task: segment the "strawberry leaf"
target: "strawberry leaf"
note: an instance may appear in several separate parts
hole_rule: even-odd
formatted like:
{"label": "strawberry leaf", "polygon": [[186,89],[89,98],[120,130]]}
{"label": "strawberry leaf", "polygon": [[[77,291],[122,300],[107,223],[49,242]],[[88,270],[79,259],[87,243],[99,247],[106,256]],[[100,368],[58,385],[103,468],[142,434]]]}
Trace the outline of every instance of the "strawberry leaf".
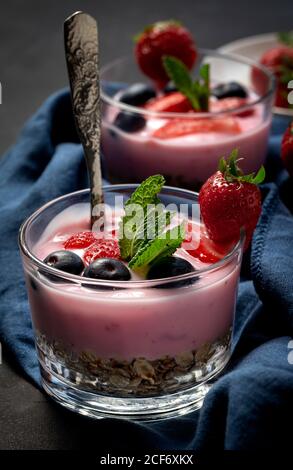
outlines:
{"label": "strawberry leaf", "polygon": [[254,184],[259,184],[263,182],[265,178],[265,169],[262,165],[256,175],[253,173],[245,175],[237,163],[242,159],[237,158],[238,156],[238,149],[233,149],[229,157],[226,160],[223,156],[219,162],[218,168],[221,172],[226,180],[226,181],[231,182],[236,182],[234,181],[242,182],[246,182]]}
{"label": "strawberry leaf", "polygon": [[254,184],[259,184],[263,182],[265,178],[265,170],[264,166],[261,166],[261,167],[257,173],[252,179],[250,182]]}
{"label": "strawberry leaf", "polygon": [[146,26],[145,27],[142,32],[138,33],[135,35],[133,37],[134,42],[138,42],[143,36],[145,33],[149,33],[153,31],[154,30],[163,30],[169,27],[173,26],[178,27],[182,26],[181,22],[177,20],[166,20],[164,21],[160,21],[150,24]]}
{"label": "strawberry leaf", "polygon": [[238,169],[237,163],[238,149],[233,149],[228,160],[228,168],[232,176],[236,177],[243,173]]}
{"label": "strawberry leaf", "polygon": [[218,169],[220,172],[224,174],[226,170],[227,165],[226,161],[224,157],[222,157],[219,162]]}
{"label": "strawberry leaf", "polygon": [[286,32],[279,32],[277,36],[278,36],[278,40],[284,44],[289,46],[292,47],[293,47],[293,31],[290,31]]}

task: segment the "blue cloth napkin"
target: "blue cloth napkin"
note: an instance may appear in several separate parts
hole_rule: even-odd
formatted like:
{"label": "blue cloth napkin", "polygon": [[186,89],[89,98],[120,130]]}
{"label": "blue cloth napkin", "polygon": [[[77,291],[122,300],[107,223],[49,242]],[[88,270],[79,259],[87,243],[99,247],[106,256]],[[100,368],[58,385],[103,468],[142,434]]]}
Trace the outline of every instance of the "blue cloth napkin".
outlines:
{"label": "blue cloth napkin", "polygon": [[[292,424],[293,412],[293,365],[290,360],[289,342],[293,335],[293,223],[291,199],[292,187],[279,158],[280,138],[288,122],[280,118],[274,121],[267,164],[268,182],[262,187],[263,209],[253,240],[251,250],[244,258],[237,307],[232,362],[224,375],[217,381],[208,394],[201,411],[171,421],[146,424],[114,421],[109,424],[126,433],[131,444],[139,442],[141,446],[163,449],[195,449],[199,451],[230,449],[271,449],[281,445],[290,445],[291,435],[287,430],[286,422]],[[16,144],[0,162],[0,212],[1,216],[0,233],[0,287],[1,291],[0,314],[0,338],[27,376],[39,387],[39,373],[28,304],[17,241],[18,230],[23,220],[44,203],[54,198],[87,186],[87,176],[81,148],[75,132],[68,89],[64,90],[50,97],[24,128]],[[105,422],[96,422],[97,429],[101,429]]]}

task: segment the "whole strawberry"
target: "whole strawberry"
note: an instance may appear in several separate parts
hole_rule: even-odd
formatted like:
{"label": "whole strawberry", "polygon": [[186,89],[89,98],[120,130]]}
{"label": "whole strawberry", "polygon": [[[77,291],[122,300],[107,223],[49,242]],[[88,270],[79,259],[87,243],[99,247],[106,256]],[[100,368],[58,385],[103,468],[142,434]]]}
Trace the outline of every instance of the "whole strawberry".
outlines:
{"label": "whole strawberry", "polygon": [[261,64],[266,66],[272,71],[276,78],[277,82],[276,97],[275,102],[276,106],[283,107],[288,107],[288,102],[287,98],[288,94],[288,85],[289,81],[293,79],[293,47],[285,46],[286,45],[276,47],[268,51],[262,56],[261,60]]}
{"label": "whole strawberry", "polygon": [[[278,39],[280,44],[266,51],[262,56],[260,60],[260,63],[269,69],[274,74],[276,81],[276,90],[275,105],[279,107],[287,108],[289,107],[288,98],[288,84],[293,78],[293,31],[290,32],[278,33]],[[267,80],[262,71],[254,67],[252,73],[252,78],[255,88],[258,93],[263,94],[267,91]]]}
{"label": "whole strawberry", "polygon": [[163,88],[169,80],[163,65],[162,60],[163,56],[168,55],[178,58],[185,64],[188,69],[191,69],[195,62],[197,55],[196,48],[192,37],[189,31],[178,22],[169,20],[171,21],[163,21],[155,23],[149,26],[139,35],[136,38],[135,54],[137,62],[143,73],[153,80],[156,84],[158,88]]}
{"label": "whole strawberry", "polygon": [[245,249],[248,247],[261,212],[261,194],[257,184],[263,182],[265,175],[265,171],[263,167],[259,170],[257,174],[244,175],[237,163],[238,150],[234,149],[227,161],[223,157],[219,163],[219,170],[207,180],[201,189],[199,195],[199,200],[202,218],[209,236],[214,242],[223,243],[235,241],[239,239],[241,229],[245,229]]}
{"label": "whole strawberry", "polygon": [[285,132],[283,136],[281,147],[281,156],[283,163],[289,174],[293,177],[293,122],[291,122],[291,123]]}

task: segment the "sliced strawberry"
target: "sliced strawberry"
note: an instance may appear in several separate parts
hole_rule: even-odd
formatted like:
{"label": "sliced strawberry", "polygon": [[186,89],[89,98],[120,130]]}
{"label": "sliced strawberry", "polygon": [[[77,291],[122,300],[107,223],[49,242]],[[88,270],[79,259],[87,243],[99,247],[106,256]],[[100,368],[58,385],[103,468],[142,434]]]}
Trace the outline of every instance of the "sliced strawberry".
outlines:
{"label": "sliced strawberry", "polygon": [[200,233],[197,229],[194,233],[193,231],[192,224],[188,224],[187,235],[182,245],[182,249],[183,248],[192,256],[200,260],[201,262],[210,264],[215,263],[220,260],[229,252],[232,247],[231,243],[227,244],[216,244],[210,239],[204,226],[201,226]]}
{"label": "sliced strawberry", "polygon": [[164,125],[156,130],[153,134],[154,137],[161,139],[166,139],[173,138],[196,133],[217,132],[236,134],[241,132],[241,129],[237,120],[232,117],[224,117],[226,118],[202,119],[173,119],[169,121]]}
{"label": "sliced strawberry", "polygon": [[247,98],[230,97],[215,101],[211,101],[209,105],[211,113],[212,112],[220,112],[229,111],[235,109],[235,115],[237,116],[246,117],[251,115],[255,112],[252,108],[239,112],[237,112],[237,108],[238,108],[247,104],[248,104]]}
{"label": "sliced strawberry", "polygon": [[113,238],[107,239],[99,239],[86,250],[83,257],[85,262],[89,264],[95,260],[101,258],[109,258],[120,259],[120,251],[119,247],[118,240]]}
{"label": "sliced strawberry", "polygon": [[86,232],[80,232],[75,234],[71,236],[65,241],[63,245],[65,249],[80,249],[88,247],[93,244],[96,240],[97,238],[93,232],[89,231],[84,231]]}
{"label": "sliced strawberry", "polygon": [[166,95],[155,98],[149,101],[144,107],[146,110],[156,112],[187,112],[193,110],[190,102],[182,93],[178,92],[174,92]]}

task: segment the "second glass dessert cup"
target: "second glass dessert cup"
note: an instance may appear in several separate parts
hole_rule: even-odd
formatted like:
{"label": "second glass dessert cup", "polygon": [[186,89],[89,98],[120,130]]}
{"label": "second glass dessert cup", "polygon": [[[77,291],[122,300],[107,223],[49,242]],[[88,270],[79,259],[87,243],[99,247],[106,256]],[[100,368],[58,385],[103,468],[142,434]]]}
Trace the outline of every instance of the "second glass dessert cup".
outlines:
{"label": "second glass dessert cup", "polygon": [[[143,420],[160,419],[185,413],[200,407],[209,388],[208,381],[217,376],[227,363],[230,356],[231,336],[243,246],[243,237],[225,257],[216,263],[185,275],[164,279],[121,282],[90,279],[61,272],[47,265],[37,258],[35,248],[49,229],[52,219],[63,223],[76,207],[83,214],[89,214],[89,191],[85,190],[63,196],[48,203],[26,220],[21,228],[19,240],[34,328],[43,386],[47,393],[64,406],[79,413],[96,418],[106,416]],[[186,205],[195,222],[201,221],[196,193],[180,189],[164,187],[159,196],[164,204]],[[114,206],[115,197],[119,196],[127,200],[137,185],[117,185],[104,187],[105,203]]]}
{"label": "second glass dessert cup", "polygon": [[[210,77],[212,86],[224,83],[237,82],[248,91],[248,99],[246,104],[216,112],[155,112],[119,101],[119,91],[137,83],[151,84],[140,72],[137,65],[132,57],[123,57],[102,68],[102,109],[103,113],[102,126],[102,145],[105,169],[109,180],[113,183],[121,183],[140,182],[149,176],[158,173],[164,175],[168,184],[193,190],[199,189],[203,182],[217,170],[219,156],[229,155],[234,148],[238,148],[241,156],[243,172],[248,173],[257,171],[264,162],[266,154],[272,115],[272,106],[274,94],[274,77],[262,66],[249,60],[208,50],[199,49],[195,75],[198,75],[199,67],[205,63],[210,64]],[[199,126],[196,131],[187,135],[162,135],[156,131],[167,124],[176,125],[179,121],[186,126]],[[252,71],[256,71],[262,84],[262,93],[256,92],[252,77]],[[221,103],[213,97],[216,107]]]}

